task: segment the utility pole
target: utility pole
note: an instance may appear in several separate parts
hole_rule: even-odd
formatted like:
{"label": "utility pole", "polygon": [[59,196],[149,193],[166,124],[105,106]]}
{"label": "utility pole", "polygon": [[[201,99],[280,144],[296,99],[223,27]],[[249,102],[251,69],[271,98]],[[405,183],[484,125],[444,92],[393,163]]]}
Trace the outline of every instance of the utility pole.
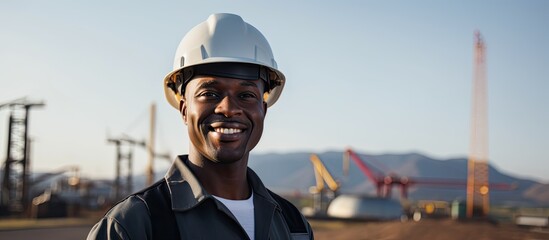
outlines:
{"label": "utility pole", "polygon": [[[129,194],[133,191],[132,186],[132,174],[133,165],[132,167],[133,157],[133,146],[138,145],[143,147],[147,146],[144,141],[139,141],[132,139],[128,137],[123,137],[121,138],[109,138],[107,143],[115,144],[117,153],[116,164],[116,173],[114,185],[114,196],[116,200],[120,199],[125,195]],[[121,173],[122,163],[125,159],[127,162],[126,180],[124,185],[120,179],[122,178]],[[123,144],[125,147],[126,152],[123,152]]]}
{"label": "utility pole", "polygon": [[46,104],[42,102],[36,103],[32,103],[23,98],[0,105],[0,109],[4,107],[9,107],[11,111],[8,126],[8,139],[7,144],[6,159],[3,166],[3,176],[1,188],[0,207],[0,215],[5,215],[20,214],[27,210],[30,200],[28,194],[30,163],[30,141],[28,135],[29,111],[35,107],[42,107]]}
{"label": "utility pole", "polygon": [[487,110],[488,110],[487,101],[486,54],[485,56],[486,46],[479,31],[475,32],[474,63],[473,91],[472,98],[471,130],[470,149],[468,164],[467,193],[466,209],[467,217],[480,216],[487,216],[489,209],[489,185],[488,172],[489,168],[488,159],[488,129]]}
{"label": "utility pole", "polygon": [[146,147],[148,155],[148,162],[146,170],[147,178],[147,185],[152,185],[155,179],[154,172],[154,162],[156,158],[167,159],[165,160],[171,161],[172,159],[168,153],[160,154],[155,151],[155,136],[156,130],[155,132],[156,120],[156,104],[152,103],[150,107],[150,120],[149,137],[149,141]]}
{"label": "utility pole", "polygon": [[155,135],[156,113],[156,107],[155,103],[152,103],[150,107],[150,124],[149,139],[149,143],[147,147],[148,157],[148,164],[146,172],[147,172],[147,185],[152,185],[154,180],[154,163],[155,153],[154,149],[155,145]]}

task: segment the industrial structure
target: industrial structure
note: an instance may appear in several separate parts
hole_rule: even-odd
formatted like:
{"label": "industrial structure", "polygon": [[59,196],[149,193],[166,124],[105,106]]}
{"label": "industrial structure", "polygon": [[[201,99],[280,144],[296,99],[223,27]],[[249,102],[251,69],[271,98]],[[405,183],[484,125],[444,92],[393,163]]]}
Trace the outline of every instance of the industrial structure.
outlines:
{"label": "industrial structure", "polygon": [[315,154],[311,154],[310,159],[314,170],[316,185],[311,187],[310,191],[313,197],[313,209],[307,208],[303,209],[304,214],[310,217],[319,218],[333,218],[351,220],[387,220],[400,219],[403,215],[403,209],[400,203],[394,199],[368,196],[361,194],[345,194],[339,195],[339,191],[341,184],[335,180],[333,176],[328,170],[320,158]]}
{"label": "industrial structure", "polygon": [[467,188],[466,193],[467,197],[466,202],[466,213],[468,217],[479,216],[487,216],[489,208],[488,148],[488,138],[487,99],[486,58],[486,46],[479,31],[475,32],[474,59],[474,67],[473,86],[472,103],[471,122],[470,151],[468,159],[468,169]]}
{"label": "industrial structure", "polygon": [[413,185],[418,184],[436,186],[444,186],[465,187],[465,182],[452,179],[424,179],[412,178],[395,174],[378,173],[372,170],[355,152],[349,148],[344,151],[343,164],[344,175],[348,175],[349,169],[349,159],[352,159],[359,168],[370,181],[375,185],[377,197],[390,198],[392,194],[392,189],[394,185],[400,187],[401,199],[408,199],[408,189]]}
{"label": "industrial structure", "polygon": [[358,195],[342,194],[334,199],[328,207],[327,211],[327,215],[332,218],[351,220],[373,220],[377,221],[384,220],[395,220],[402,219],[406,214],[400,202],[394,199],[374,197],[370,196]]}
{"label": "industrial structure", "polygon": [[[19,216],[23,217],[48,215],[43,211],[57,211],[57,215],[63,211],[62,207],[53,207],[55,202],[61,204],[69,203],[77,197],[67,197],[66,193],[76,194],[80,200],[86,198],[84,202],[88,202],[90,206],[98,204],[91,199],[86,199],[92,196],[100,196],[103,200],[104,190],[111,189],[111,183],[102,184],[98,193],[93,192],[93,184],[85,183],[86,187],[82,188],[78,172],[78,167],[74,166],[62,168],[52,172],[31,177],[31,140],[29,136],[29,113],[31,109],[44,106],[44,102],[32,102],[22,98],[0,104],[0,110],[5,108],[10,110],[7,135],[7,153],[1,169],[0,208],[0,216]],[[119,200],[124,196],[133,192],[133,174],[132,170],[134,146],[140,146],[147,149],[149,161],[146,167],[147,184],[151,184],[154,179],[154,159],[159,158],[171,160],[170,154],[159,154],[154,151],[155,120],[156,108],[153,102],[150,108],[150,138],[148,142],[133,139],[125,134],[118,138],[108,138],[107,142],[116,145],[116,175],[112,185],[112,192],[108,199]],[[53,190],[47,184],[60,184],[66,180],[66,185],[71,187],[62,190],[58,187]],[[67,172],[75,172],[72,177],[67,178],[59,177]],[[45,192],[39,192],[45,189]]]}
{"label": "industrial structure", "polygon": [[[326,213],[328,203],[332,200],[337,196],[340,185],[333,177],[332,175],[325,166],[321,159],[315,154],[311,154],[310,159],[314,169],[316,185],[311,187],[309,190],[313,196],[313,214],[317,215]],[[328,189],[326,189],[324,182],[328,185]]]}
{"label": "industrial structure", "polygon": [[[108,143],[115,144],[117,153],[116,156],[116,174],[113,186],[114,190],[114,199],[119,199],[133,192],[133,154],[134,146],[142,147],[146,149],[148,157],[148,162],[145,171],[147,178],[146,185],[151,185],[154,180],[154,159],[159,158],[171,161],[171,158],[169,154],[159,154],[154,150],[155,136],[156,106],[153,102],[150,106],[149,138],[148,142],[134,139],[126,135],[118,138],[108,138]],[[124,160],[127,163],[123,164]]]}
{"label": "industrial structure", "polygon": [[24,214],[29,208],[30,201],[29,190],[30,154],[31,142],[29,138],[29,113],[32,108],[45,106],[44,102],[31,102],[24,98],[21,98],[4,104],[0,104],[0,109],[5,107],[10,108],[9,124],[8,128],[7,153],[3,166],[0,205],[0,215],[19,215]]}
{"label": "industrial structure", "polygon": [[[416,185],[420,185],[432,187],[442,187],[446,188],[450,187],[457,188],[465,188],[469,183],[458,179],[423,178],[410,177],[404,176],[400,176],[396,174],[379,173],[379,171],[375,171],[364,162],[355,152],[349,148],[345,150],[343,160],[343,167],[344,175],[348,175],[349,167],[349,159],[352,159],[367,178],[375,185],[377,197],[390,198],[392,193],[392,189],[394,185],[400,187],[401,197],[404,200],[408,198],[408,191],[411,186]],[[490,183],[486,181],[485,186],[498,190],[512,190],[517,186],[503,183]]]}
{"label": "industrial structure", "polygon": [[392,186],[396,185],[400,186],[401,192],[401,198],[407,199],[407,191],[409,183],[409,179],[406,177],[400,177],[394,174],[387,175],[383,174],[383,175],[375,173],[372,169],[365,164],[355,152],[349,148],[345,150],[343,158],[343,167],[344,175],[348,177],[349,171],[350,159],[352,159],[359,168],[370,181],[375,185],[376,189],[376,195],[379,197],[387,198],[391,197],[392,190]]}
{"label": "industrial structure", "polygon": [[148,161],[147,170],[146,168],[147,180],[147,185],[152,185],[154,181],[154,169],[155,149],[154,151],[155,143],[155,135],[156,113],[156,105],[157,104],[153,103],[150,106],[150,120],[149,137],[149,141],[147,145]]}
{"label": "industrial structure", "polygon": [[[117,153],[116,156],[116,174],[114,184],[114,199],[119,200],[124,196],[129,194],[133,192],[133,182],[132,178],[133,174],[132,166],[133,162],[133,154],[134,146],[138,145],[139,146],[145,147],[146,145],[144,141],[138,141],[126,136],[127,137],[115,138],[109,138],[108,143],[115,144]],[[126,161],[126,168],[124,172],[122,161]],[[125,171],[125,182],[122,175]]]}

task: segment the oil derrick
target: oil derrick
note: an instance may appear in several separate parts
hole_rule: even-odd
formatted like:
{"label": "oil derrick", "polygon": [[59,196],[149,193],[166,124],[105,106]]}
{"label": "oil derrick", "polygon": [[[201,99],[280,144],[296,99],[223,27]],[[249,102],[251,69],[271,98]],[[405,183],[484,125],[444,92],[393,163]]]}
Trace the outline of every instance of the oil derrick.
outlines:
{"label": "oil derrick", "polygon": [[467,195],[466,206],[467,217],[480,216],[487,216],[489,209],[488,154],[488,132],[487,109],[487,87],[486,70],[485,53],[486,49],[485,44],[478,30],[475,34],[474,57],[474,69],[472,102],[471,125],[470,151],[468,159]]}
{"label": "oil derrick", "polygon": [[[122,138],[109,138],[108,142],[116,145],[117,156],[116,163],[116,175],[114,185],[114,198],[117,200],[121,199],[124,196],[129,194],[133,192],[132,185],[133,181],[132,178],[133,172],[132,174],[133,151],[135,145],[145,147],[145,141],[138,141],[131,139],[127,137]],[[122,161],[127,161],[126,177],[125,182],[122,179]]]}
{"label": "oil derrick", "polygon": [[7,151],[6,159],[3,165],[3,175],[1,188],[0,209],[0,215],[6,215],[23,214],[28,208],[30,202],[29,195],[30,149],[30,142],[28,135],[29,112],[31,108],[44,106],[44,103],[31,103],[24,98],[19,99],[0,105],[0,109],[4,107],[10,108],[10,113],[8,130]]}

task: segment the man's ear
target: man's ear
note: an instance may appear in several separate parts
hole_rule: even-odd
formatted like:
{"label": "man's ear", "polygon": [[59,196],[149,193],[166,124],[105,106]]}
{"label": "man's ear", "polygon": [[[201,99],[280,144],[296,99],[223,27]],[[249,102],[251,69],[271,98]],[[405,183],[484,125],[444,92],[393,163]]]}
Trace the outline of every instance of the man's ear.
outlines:
{"label": "man's ear", "polygon": [[264,112],[264,116],[266,116],[268,107],[267,102],[264,101],[263,104]]}
{"label": "man's ear", "polygon": [[182,97],[181,101],[180,99],[179,110],[181,114],[185,124],[187,125],[187,116],[186,109],[187,109],[185,100]]}

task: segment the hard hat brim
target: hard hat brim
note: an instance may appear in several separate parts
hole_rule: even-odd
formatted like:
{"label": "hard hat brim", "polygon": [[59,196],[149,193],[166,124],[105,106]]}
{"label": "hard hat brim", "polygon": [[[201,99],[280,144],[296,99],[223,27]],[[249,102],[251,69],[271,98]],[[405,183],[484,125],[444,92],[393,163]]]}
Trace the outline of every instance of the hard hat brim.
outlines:
{"label": "hard hat brim", "polygon": [[179,111],[179,107],[182,96],[178,93],[174,92],[171,88],[168,87],[168,83],[170,83],[172,76],[182,70],[182,69],[198,65],[212,63],[227,62],[255,64],[266,67],[277,75],[278,79],[277,78],[278,85],[270,91],[266,100],[267,107],[271,107],[277,101],[280,96],[285,84],[286,79],[284,74],[280,71],[271,67],[266,64],[254,61],[255,60],[249,59],[226,58],[224,57],[215,57],[206,59],[200,63],[196,64],[188,65],[176,69],[170,72],[165,76],[163,81],[165,96],[170,105]]}

